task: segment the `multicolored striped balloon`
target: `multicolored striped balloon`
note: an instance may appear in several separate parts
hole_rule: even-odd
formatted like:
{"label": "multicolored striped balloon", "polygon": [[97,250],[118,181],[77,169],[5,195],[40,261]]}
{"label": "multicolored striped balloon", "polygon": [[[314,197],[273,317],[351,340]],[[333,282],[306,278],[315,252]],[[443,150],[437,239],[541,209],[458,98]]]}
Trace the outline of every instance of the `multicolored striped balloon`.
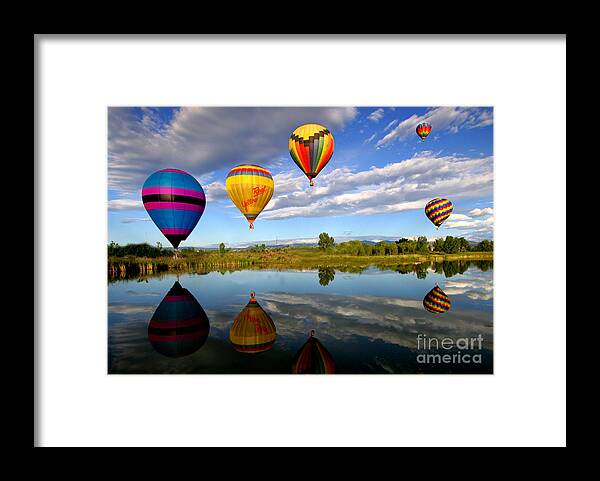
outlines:
{"label": "multicolored striped balloon", "polygon": [[195,352],[203,346],[209,334],[210,326],[206,313],[191,293],[181,286],[179,282],[175,282],[152,316],[148,328],[148,339],[156,351],[165,356],[175,358],[186,356]]}
{"label": "multicolored striped balloon", "polygon": [[274,190],[274,181],[269,171],[255,164],[242,164],[231,169],[226,178],[226,190],[231,200],[238,208],[248,221],[250,229],[254,228],[253,224],[257,217],[268,203],[272,197]]}
{"label": "multicolored striped balloon", "polygon": [[142,200],[145,207],[152,220],[173,246],[176,250],[181,241],[185,240],[193,230],[204,212],[206,201],[204,191],[196,179],[186,172],[176,169],[163,169],[152,174],[145,182],[142,189]]}
{"label": "multicolored striped balloon", "polygon": [[292,374],[335,374],[335,364],[331,355],[319,341],[315,336],[315,331],[312,330],[309,338],[297,353],[294,358],[292,369]]}
{"label": "multicolored striped balloon", "polygon": [[425,207],[425,214],[429,219],[437,228],[450,216],[453,211],[453,206],[452,202],[446,199],[440,198],[435,198],[427,203]]}
{"label": "multicolored striped balloon", "polygon": [[255,299],[255,293],[251,291],[249,302],[237,316],[230,330],[230,340],[235,350],[239,352],[250,353],[260,353],[268,350],[274,345],[276,338],[276,328],[274,323],[270,316],[265,312]]}
{"label": "multicolored striped balloon", "polygon": [[449,310],[451,306],[450,298],[436,285],[431,291],[429,291],[423,300],[423,305],[427,311],[434,313],[443,313]]}
{"label": "multicolored striped balloon", "polygon": [[430,124],[427,122],[422,122],[417,125],[416,130],[417,135],[421,138],[421,141],[424,141],[426,137],[430,134],[432,128]]}
{"label": "multicolored striped balloon", "polygon": [[292,158],[297,165],[308,178],[312,187],[314,184],[313,180],[331,159],[334,149],[334,141],[333,136],[327,128],[318,124],[305,124],[295,129],[289,140],[289,151]]}

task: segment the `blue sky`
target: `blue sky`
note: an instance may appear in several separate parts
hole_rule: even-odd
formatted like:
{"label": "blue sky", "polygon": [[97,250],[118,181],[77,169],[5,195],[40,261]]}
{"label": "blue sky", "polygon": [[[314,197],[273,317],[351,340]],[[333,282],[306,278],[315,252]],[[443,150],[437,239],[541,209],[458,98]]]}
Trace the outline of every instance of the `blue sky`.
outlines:
{"label": "blue sky", "polygon": [[[244,246],[259,242],[313,240],[324,230],[339,240],[353,238],[377,240],[424,235],[431,239],[448,235],[464,236],[474,241],[493,238],[493,109],[488,107],[373,107],[182,108],[108,108],[108,215],[109,239],[122,244],[141,242],[169,244],[143,209],[140,192],[144,180],[156,170],[171,167],[185,170],[197,178],[207,194],[207,207],[194,232],[180,246],[213,246],[221,242],[231,246]],[[253,232],[227,196],[224,183],[228,170],[243,162],[256,163],[270,170],[275,180],[275,195],[257,220]],[[308,181],[291,159],[287,150],[288,139],[294,128],[303,123],[317,123],[327,126],[335,137],[335,151],[331,160],[315,180],[315,187],[309,188]],[[425,202],[435,197],[446,197],[454,203],[454,213],[438,231],[425,216]],[[424,119],[432,124],[432,132],[423,143],[415,133],[416,125]]]}

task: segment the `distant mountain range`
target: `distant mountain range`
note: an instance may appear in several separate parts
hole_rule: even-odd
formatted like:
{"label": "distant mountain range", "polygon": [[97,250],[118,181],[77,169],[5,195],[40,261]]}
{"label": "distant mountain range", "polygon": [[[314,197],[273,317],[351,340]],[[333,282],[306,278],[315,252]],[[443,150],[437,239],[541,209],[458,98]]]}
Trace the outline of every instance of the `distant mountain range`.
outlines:
{"label": "distant mountain range", "polygon": [[[313,238],[283,239],[260,240],[248,242],[232,243],[225,243],[226,247],[232,249],[246,249],[258,245],[264,244],[268,247],[301,246],[318,246],[318,237]],[[353,240],[357,240],[374,245],[381,241],[394,242],[404,236],[383,236],[369,235],[367,236],[343,236],[335,237],[335,242],[338,243]],[[181,248],[192,248],[211,250],[219,248],[219,244],[206,244],[208,245],[188,246]],[[438,237],[432,237],[427,240],[432,242]],[[416,236],[406,238],[412,239],[416,239]],[[446,236],[438,236],[443,238]],[[473,241],[469,243],[475,244]]]}

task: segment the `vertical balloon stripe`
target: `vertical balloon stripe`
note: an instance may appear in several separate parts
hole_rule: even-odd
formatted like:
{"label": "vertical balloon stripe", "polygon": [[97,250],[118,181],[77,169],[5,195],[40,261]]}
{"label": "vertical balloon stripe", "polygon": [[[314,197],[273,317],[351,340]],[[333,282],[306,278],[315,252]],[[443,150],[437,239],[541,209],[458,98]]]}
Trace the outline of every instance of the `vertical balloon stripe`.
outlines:
{"label": "vertical balloon stripe", "polygon": [[292,366],[292,374],[335,374],[335,364],[331,355],[320,342],[320,341],[311,334],[309,338],[296,354]]}
{"label": "vertical balloon stripe", "polygon": [[333,136],[326,127],[318,124],[306,124],[297,128],[290,137],[289,146],[290,155],[295,162],[309,179],[315,178],[325,166],[330,159],[333,153]]}

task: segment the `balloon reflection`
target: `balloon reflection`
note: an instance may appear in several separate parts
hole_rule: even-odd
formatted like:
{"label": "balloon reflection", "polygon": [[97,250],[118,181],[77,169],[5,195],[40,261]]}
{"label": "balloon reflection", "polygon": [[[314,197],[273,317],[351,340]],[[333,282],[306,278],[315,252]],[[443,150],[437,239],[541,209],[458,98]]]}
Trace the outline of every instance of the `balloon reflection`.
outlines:
{"label": "balloon reflection", "polygon": [[443,290],[436,285],[433,289],[429,291],[423,300],[423,305],[426,310],[430,312],[438,314],[440,313],[444,313],[450,309],[451,303],[449,297],[445,294]]}
{"label": "balloon reflection", "polygon": [[296,354],[293,361],[292,370],[292,374],[335,374],[335,365],[331,355],[315,336],[315,331],[311,329],[310,337]]}
{"label": "balloon reflection", "polygon": [[271,318],[262,308],[255,299],[255,293],[251,291],[249,301],[236,318],[230,330],[230,340],[236,351],[247,353],[259,353],[269,350],[274,344],[277,336],[275,324]]}
{"label": "balloon reflection", "polygon": [[178,358],[192,354],[202,347],[208,336],[210,328],[209,319],[201,306],[191,293],[176,281],[155,311],[149,323],[148,330],[148,339],[156,351],[167,357]]}

